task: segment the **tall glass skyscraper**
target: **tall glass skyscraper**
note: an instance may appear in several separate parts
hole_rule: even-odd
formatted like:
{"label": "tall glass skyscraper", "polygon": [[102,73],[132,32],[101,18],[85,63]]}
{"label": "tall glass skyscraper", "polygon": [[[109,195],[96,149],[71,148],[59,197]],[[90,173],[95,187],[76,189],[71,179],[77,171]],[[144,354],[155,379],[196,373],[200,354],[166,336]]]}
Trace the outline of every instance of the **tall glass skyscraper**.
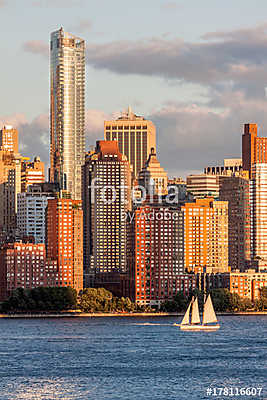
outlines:
{"label": "tall glass skyscraper", "polygon": [[84,163],[85,143],[85,41],[66,32],[62,28],[51,34],[50,61],[51,98],[50,111],[50,181],[59,183],[61,189],[69,191],[73,199],[81,199],[81,167]]}

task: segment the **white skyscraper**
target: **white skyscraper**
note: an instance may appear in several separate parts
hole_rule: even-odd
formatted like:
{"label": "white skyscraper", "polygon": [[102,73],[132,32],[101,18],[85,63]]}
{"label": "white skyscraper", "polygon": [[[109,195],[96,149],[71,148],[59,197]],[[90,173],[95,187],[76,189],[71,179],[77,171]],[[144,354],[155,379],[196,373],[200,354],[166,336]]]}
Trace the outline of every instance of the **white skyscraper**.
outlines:
{"label": "white skyscraper", "polygon": [[18,194],[18,202],[17,221],[17,225],[21,235],[28,236],[33,236],[35,240],[35,243],[45,243],[45,232],[46,210],[48,199],[55,198],[50,193],[46,193],[39,191],[41,192],[26,192]]}
{"label": "white skyscraper", "polygon": [[81,199],[81,168],[84,162],[85,142],[85,41],[66,32],[62,28],[51,34],[50,55],[50,72],[51,90],[50,119],[50,181],[59,183],[61,189],[69,191],[73,199]]}
{"label": "white skyscraper", "polygon": [[250,191],[251,225],[251,258],[256,259],[256,258],[267,259],[267,163],[260,163],[252,165],[251,175],[252,173],[252,178],[250,182]]}

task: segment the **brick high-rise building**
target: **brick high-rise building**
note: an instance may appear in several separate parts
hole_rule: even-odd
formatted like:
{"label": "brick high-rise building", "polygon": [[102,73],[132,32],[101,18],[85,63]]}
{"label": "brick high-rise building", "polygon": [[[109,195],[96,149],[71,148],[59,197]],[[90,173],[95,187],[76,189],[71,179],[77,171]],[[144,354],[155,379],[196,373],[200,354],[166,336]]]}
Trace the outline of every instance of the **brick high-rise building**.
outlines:
{"label": "brick high-rise building", "polygon": [[128,111],[122,114],[118,119],[104,122],[104,134],[105,140],[114,140],[118,141],[120,152],[126,156],[132,167],[133,177],[137,179],[138,174],[145,165],[153,148],[156,150],[156,129],[153,123],[143,117],[135,115],[129,106]]}
{"label": "brick high-rise building", "polygon": [[258,272],[253,269],[249,269],[246,271],[241,272],[238,270],[230,272],[230,292],[238,294],[241,298],[247,298],[253,301],[257,300],[260,296],[260,289],[267,286],[267,272]]}
{"label": "brick high-rise building", "polygon": [[11,295],[12,291],[18,288],[31,289],[37,287],[41,287],[56,286],[58,280],[57,265],[57,261],[48,260],[46,259],[45,244],[17,243],[12,243],[10,244],[5,244],[0,250],[0,301],[4,301]]}
{"label": "brick high-rise building", "polygon": [[196,201],[191,203],[186,203],[181,208],[184,214],[184,248],[185,268],[187,271],[202,272],[226,272],[229,270],[228,261],[228,202],[224,201],[217,201],[212,198],[207,198],[203,199],[196,199]]}
{"label": "brick high-rise building", "polygon": [[220,200],[228,201],[228,229],[229,251],[229,264],[232,269],[236,269],[245,270],[247,263],[250,259],[250,202],[249,179],[243,176],[227,176],[229,177],[220,176]]}
{"label": "brick high-rise building", "polygon": [[83,289],[83,214],[81,201],[62,198],[48,200],[46,220],[46,239],[47,257],[52,260],[56,260],[58,264],[59,279],[57,284],[60,286],[69,286],[74,288],[78,292]]}
{"label": "brick high-rise building", "polygon": [[135,257],[134,270],[129,272],[134,274],[135,288],[134,299],[137,304],[151,306],[155,306],[159,307],[162,302],[173,298],[176,293],[181,290],[188,293],[190,289],[195,289],[195,282],[194,275],[184,274],[184,230],[183,213],[176,208],[164,207],[157,205],[144,205],[135,211],[134,227],[135,235]]}
{"label": "brick high-rise building", "polygon": [[51,34],[50,51],[50,70],[51,92],[50,117],[50,182],[58,182],[61,190],[66,190],[70,193],[72,198],[77,200],[81,200],[81,168],[84,163],[85,145],[85,41],[66,32],[62,28]]}
{"label": "brick high-rise building", "polygon": [[126,221],[127,213],[131,208],[131,184],[130,167],[126,157],[121,154],[118,147],[118,142],[114,141],[98,141],[95,152],[88,155],[83,170],[83,199],[84,221],[84,266],[86,271],[89,275],[93,275],[103,273],[124,273],[127,269],[127,223]]}
{"label": "brick high-rise building", "polygon": [[43,161],[42,163],[39,157],[35,157],[33,162],[29,161],[23,160],[21,166],[21,190],[22,192],[26,192],[29,185],[44,183],[45,181],[45,169]]}
{"label": "brick high-rise building", "polygon": [[267,137],[258,137],[258,129],[257,124],[244,124],[244,133],[242,136],[242,157],[243,169],[249,171],[251,178],[252,174],[252,168],[253,164],[258,163],[267,163]]}

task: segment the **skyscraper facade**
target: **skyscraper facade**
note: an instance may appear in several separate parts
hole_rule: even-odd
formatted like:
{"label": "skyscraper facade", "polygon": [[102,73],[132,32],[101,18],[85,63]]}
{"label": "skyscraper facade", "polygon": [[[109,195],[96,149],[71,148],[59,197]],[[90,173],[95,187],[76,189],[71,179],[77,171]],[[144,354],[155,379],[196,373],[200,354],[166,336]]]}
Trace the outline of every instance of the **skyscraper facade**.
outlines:
{"label": "skyscraper facade", "polygon": [[124,273],[127,269],[127,213],[131,208],[131,184],[130,167],[126,157],[121,154],[116,141],[98,141],[95,152],[90,154],[86,159],[83,169],[83,199],[84,221],[84,263],[85,269],[89,274],[112,273]]}
{"label": "skyscraper facade", "polygon": [[153,123],[143,117],[135,115],[129,106],[128,111],[122,114],[118,119],[104,122],[104,134],[105,140],[114,140],[118,141],[120,152],[126,156],[132,167],[133,177],[137,178],[140,171],[144,166],[150,155],[152,148],[156,149],[156,129]]}
{"label": "skyscraper facade", "polygon": [[17,219],[17,227],[19,230],[21,236],[29,237],[33,237],[35,243],[45,243],[45,236],[46,232],[45,228],[46,218],[46,210],[48,199],[54,198],[53,194],[35,190],[31,192],[32,186],[28,188],[28,192],[23,192],[18,194]]}
{"label": "skyscraper facade", "polygon": [[195,287],[192,282],[192,275],[188,275],[184,274],[184,228],[183,215],[182,211],[176,208],[164,207],[155,204],[140,206],[135,212],[134,224],[135,236],[135,260],[134,273],[135,289],[134,300],[139,304],[153,306],[160,306],[161,302],[171,299],[180,290],[187,292]]}
{"label": "skyscraper facade", "polygon": [[258,259],[267,260],[267,163],[259,163],[253,165],[251,170],[250,193],[251,221],[251,259]]}
{"label": "skyscraper facade", "polygon": [[21,157],[18,151],[18,131],[11,126],[4,126],[0,133],[0,229],[5,235],[9,236],[14,234],[16,226],[17,198],[17,194],[21,191]]}
{"label": "skyscraper facade", "polygon": [[232,269],[236,269],[245,270],[247,263],[250,259],[250,210],[249,181],[248,177],[236,176],[220,176],[220,200],[228,201],[228,229],[229,251],[229,264]]}
{"label": "skyscraper facade", "polygon": [[244,133],[242,137],[242,157],[243,169],[249,171],[251,178],[252,174],[252,166],[256,163],[267,163],[267,137],[258,137],[258,129],[257,124],[244,124]]}
{"label": "skyscraper facade", "polygon": [[10,125],[4,125],[2,129],[0,131],[0,150],[2,151],[6,151],[16,153],[18,153],[18,131]]}
{"label": "skyscraper facade", "polygon": [[70,286],[77,290],[77,292],[83,289],[83,214],[81,202],[80,200],[76,200],[61,198],[56,199],[49,199],[48,202],[46,216],[46,237],[47,257],[51,260],[56,260],[58,265],[58,275],[57,286]]}
{"label": "skyscraper facade", "polygon": [[84,162],[85,144],[85,41],[66,32],[62,28],[51,34],[50,53],[50,72],[51,90],[50,119],[50,181],[60,183],[60,189],[68,191],[73,199],[81,200],[81,168]]}
{"label": "skyscraper facade", "polygon": [[184,214],[184,252],[185,268],[187,271],[202,272],[226,272],[229,270],[228,263],[228,202],[224,201],[216,201],[212,198],[207,198],[203,199],[196,199],[196,201],[191,203],[186,203],[181,208]]}

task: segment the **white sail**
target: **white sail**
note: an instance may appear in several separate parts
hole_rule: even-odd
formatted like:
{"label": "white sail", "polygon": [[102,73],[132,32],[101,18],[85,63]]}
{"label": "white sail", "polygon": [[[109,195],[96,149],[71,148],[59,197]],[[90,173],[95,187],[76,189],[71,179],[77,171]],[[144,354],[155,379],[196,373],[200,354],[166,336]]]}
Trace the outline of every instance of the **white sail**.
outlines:
{"label": "white sail", "polygon": [[198,304],[198,299],[196,298],[193,304],[192,309],[192,313],[191,322],[192,324],[196,324],[200,323],[200,318]]}
{"label": "white sail", "polygon": [[204,305],[203,320],[203,324],[211,323],[216,322],[217,322],[217,318],[213,307],[210,295],[209,295]]}
{"label": "white sail", "polygon": [[189,305],[185,314],[181,323],[181,325],[188,325],[189,323],[190,310],[192,302],[192,300]]}

